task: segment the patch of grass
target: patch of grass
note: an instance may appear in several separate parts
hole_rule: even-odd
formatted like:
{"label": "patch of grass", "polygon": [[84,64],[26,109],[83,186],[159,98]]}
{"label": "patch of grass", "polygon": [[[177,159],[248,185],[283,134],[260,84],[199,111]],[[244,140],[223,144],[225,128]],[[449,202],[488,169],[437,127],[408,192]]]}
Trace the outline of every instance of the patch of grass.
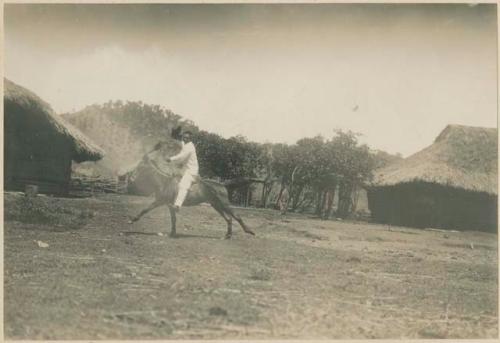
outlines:
{"label": "patch of grass", "polygon": [[386,241],[386,240],[378,236],[374,236],[372,237],[368,237],[364,239],[365,241],[370,242],[379,242]]}
{"label": "patch of grass", "polygon": [[258,269],[255,269],[251,271],[249,278],[252,280],[263,281],[267,281],[271,280],[271,272],[267,269],[262,268]]}
{"label": "patch of grass", "polygon": [[418,334],[421,338],[426,339],[442,339],[447,338],[447,333],[443,329],[436,325],[432,325],[419,330]]}
{"label": "patch of grass", "polygon": [[482,244],[466,243],[462,243],[458,244],[454,243],[444,243],[443,245],[445,246],[457,248],[470,249],[482,249],[490,251],[495,251],[498,249],[495,247]]}
{"label": "patch of grass", "polygon": [[300,235],[306,238],[308,238],[316,240],[328,240],[328,238],[323,236],[317,235],[304,230],[300,230],[293,228],[292,227],[289,231]]}
{"label": "patch of grass", "polygon": [[361,259],[359,257],[353,256],[354,257],[350,257],[346,259],[346,262],[359,263],[361,262]]}
{"label": "patch of grass", "polygon": [[23,223],[51,225],[55,226],[54,231],[69,229],[77,229],[86,224],[88,220],[94,217],[93,211],[79,209],[63,206],[55,199],[51,198],[19,196],[18,197],[6,199],[5,204],[5,221],[18,221]]}
{"label": "patch of grass", "polygon": [[224,309],[220,307],[216,306],[215,307],[211,307],[209,310],[209,314],[212,316],[227,316],[228,314],[227,310]]}

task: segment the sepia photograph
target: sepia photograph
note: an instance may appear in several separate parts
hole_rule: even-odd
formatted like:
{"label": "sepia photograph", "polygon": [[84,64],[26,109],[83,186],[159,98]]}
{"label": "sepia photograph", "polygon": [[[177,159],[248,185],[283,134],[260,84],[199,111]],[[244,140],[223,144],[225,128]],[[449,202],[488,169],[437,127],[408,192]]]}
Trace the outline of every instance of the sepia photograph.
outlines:
{"label": "sepia photograph", "polygon": [[8,3],[3,5],[3,333],[6,340],[123,340],[498,339],[498,12],[496,3],[100,3]]}

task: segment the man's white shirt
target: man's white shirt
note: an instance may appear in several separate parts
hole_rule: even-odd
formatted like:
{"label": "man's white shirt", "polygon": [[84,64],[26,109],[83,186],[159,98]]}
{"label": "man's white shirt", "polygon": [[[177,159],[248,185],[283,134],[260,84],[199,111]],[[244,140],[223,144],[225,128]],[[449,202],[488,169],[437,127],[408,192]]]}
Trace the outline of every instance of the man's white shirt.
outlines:
{"label": "man's white shirt", "polygon": [[195,146],[191,141],[186,144],[182,141],[182,148],[180,152],[176,155],[170,158],[171,161],[184,163],[186,167],[186,172],[192,175],[197,175],[199,170]]}

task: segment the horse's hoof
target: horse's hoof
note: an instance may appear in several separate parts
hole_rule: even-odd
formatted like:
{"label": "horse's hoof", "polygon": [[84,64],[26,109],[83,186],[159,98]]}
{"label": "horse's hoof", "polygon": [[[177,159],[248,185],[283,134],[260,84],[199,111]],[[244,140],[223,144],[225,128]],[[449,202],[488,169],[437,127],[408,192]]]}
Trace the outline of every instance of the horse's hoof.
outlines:
{"label": "horse's hoof", "polygon": [[228,240],[232,238],[232,234],[228,234],[230,235],[226,234],[224,237],[225,240]]}
{"label": "horse's hoof", "polygon": [[127,223],[129,224],[133,224],[134,222],[134,221],[130,219],[130,221],[129,219]]}
{"label": "horse's hoof", "polygon": [[163,236],[165,235],[161,232],[158,232],[157,235],[159,236]]}
{"label": "horse's hoof", "polygon": [[255,233],[253,231],[249,230],[245,232],[249,234],[250,234],[254,236],[255,236]]}
{"label": "horse's hoof", "polygon": [[171,238],[178,238],[177,234],[175,233],[170,233],[169,236]]}

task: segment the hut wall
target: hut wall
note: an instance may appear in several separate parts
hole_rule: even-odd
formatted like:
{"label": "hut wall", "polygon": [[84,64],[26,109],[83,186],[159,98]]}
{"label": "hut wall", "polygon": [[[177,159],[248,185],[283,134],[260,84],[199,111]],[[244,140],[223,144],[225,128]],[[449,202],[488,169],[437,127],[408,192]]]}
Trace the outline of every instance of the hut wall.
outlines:
{"label": "hut wall", "polygon": [[376,222],[389,224],[424,228],[425,227],[466,230],[476,230],[497,232],[497,196],[479,192],[473,192],[445,186],[420,182],[414,182],[392,186],[371,188],[368,193],[368,201],[372,219]]}
{"label": "hut wall", "polygon": [[[24,191],[25,185],[30,184],[38,185],[40,193],[45,193],[61,195],[67,194],[71,173],[71,166],[72,146],[66,136],[56,131],[44,117],[38,113],[30,112],[30,109],[23,108],[6,100],[4,110],[5,117],[4,122],[4,154],[5,158],[4,181],[5,189],[10,190]],[[38,110],[34,108],[32,111]]]}

